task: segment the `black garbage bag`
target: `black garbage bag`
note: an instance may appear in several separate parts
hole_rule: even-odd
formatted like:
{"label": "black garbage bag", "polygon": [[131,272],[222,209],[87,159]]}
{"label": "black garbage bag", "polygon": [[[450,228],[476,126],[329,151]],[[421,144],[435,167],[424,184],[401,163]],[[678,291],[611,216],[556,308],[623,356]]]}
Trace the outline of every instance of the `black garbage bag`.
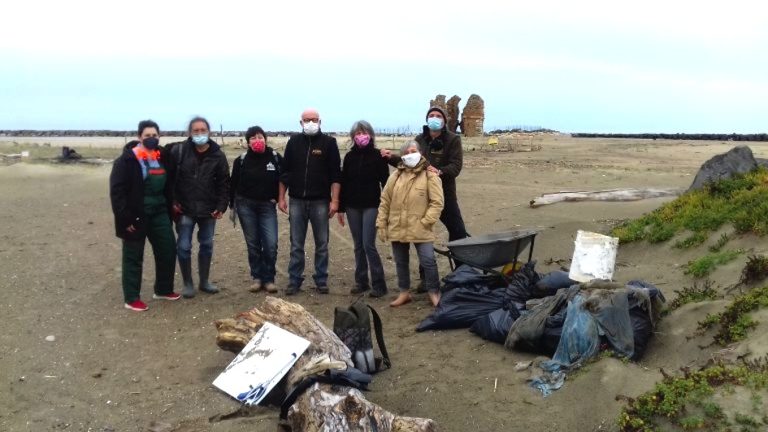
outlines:
{"label": "black garbage bag", "polygon": [[642,358],[648,346],[653,330],[653,324],[648,313],[640,308],[635,307],[629,310],[630,319],[633,331],[634,347],[634,352],[630,360],[638,360]]}
{"label": "black garbage bag", "polygon": [[489,274],[483,274],[469,265],[463,264],[442,279],[443,283],[441,290],[445,292],[458,288],[470,288],[474,289],[493,288],[505,285],[504,280],[499,275]]}
{"label": "black garbage bag", "polygon": [[641,359],[647,348],[655,326],[655,320],[657,319],[666,300],[662,292],[652,284],[644,281],[633,280],[626,284],[630,287],[647,289],[648,299],[636,292],[631,292],[628,297],[629,303],[629,311],[630,319],[633,331],[634,345],[634,352],[631,358],[633,360],[637,360]]}
{"label": "black garbage bag", "polygon": [[535,285],[536,290],[541,293],[546,293],[546,296],[555,294],[558,289],[567,288],[579,282],[569,279],[569,272],[559,271],[553,271],[543,276]]}
{"label": "black garbage bag", "polygon": [[457,288],[443,294],[442,298],[433,313],[421,322],[415,330],[419,331],[445,329],[468,328],[478,319],[502,307],[504,302],[504,290],[493,290],[486,288],[478,289]]}
{"label": "black garbage bag", "polygon": [[535,270],[536,261],[530,261],[510,277],[510,282],[506,289],[507,301],[506,308],[511,310],[516,305],[525,304],[526,301],[532,298],[542,298],[554,294],[549,292],[545,293],[540,293],[535,286],[539,281],[541,277]]}
{"label": "black garbage bag", "polygon": [[484,339],[498,343],[503,344],[505,340],[510,328],[515,320],[520,317],[520,313],[517,309],[507,310],[500,308],[476,320],[469,330]]}

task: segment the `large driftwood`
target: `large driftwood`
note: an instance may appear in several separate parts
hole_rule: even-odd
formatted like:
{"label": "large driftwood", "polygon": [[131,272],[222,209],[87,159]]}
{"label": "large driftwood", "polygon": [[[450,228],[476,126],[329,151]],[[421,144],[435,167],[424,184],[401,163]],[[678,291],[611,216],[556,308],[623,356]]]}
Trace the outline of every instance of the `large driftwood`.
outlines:
{"label": "large driftwood", "polygon": [[[366,400],[360,391],[347,387],[315,384],[299,397],[288,412],[288,426],[295,432],[335,431],[420,432],[436,431],[436,426],[433,420],[398,416]],[[215,322],[218,332],[216,343],[222,349],[237,353],[244,347],[265,321],[270,322],[310,341],[311,345],[288,372],[284,390],[289,391],[301,378],[299,371],[315,356],[327,353],[332,360],[338,360],[352,366],[351,353],[335,334],[301,306],[275,297],[267,297],[261,306],[240,314],[234,319],[222,319]]]}
{"label": "large driftwood", "polygon": [[535,208],[545,205],[561,202],[594,201],[633,201],[653,198],[675,196],[681,195],[682,191],[678,189],[630,189],[617,189],[598,191],[585,191],[561,192],[545,194],[530,201],[530,207]]}

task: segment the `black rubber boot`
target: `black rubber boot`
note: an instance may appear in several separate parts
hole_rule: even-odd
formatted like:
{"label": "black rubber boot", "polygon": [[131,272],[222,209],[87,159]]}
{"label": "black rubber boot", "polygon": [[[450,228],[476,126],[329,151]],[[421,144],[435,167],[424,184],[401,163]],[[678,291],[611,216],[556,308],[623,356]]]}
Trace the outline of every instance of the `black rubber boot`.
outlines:
{"label": "black rubber boot", "polygon": [[353,288],[350,290],[350,294],[360,294],[370,290],[370,286],[366,284],[364,285],[357,285]]}
{"label": "black rubber boot", "polygon": [[209,282],[209,276],[212,257],[206,256],[198,256],[198,262],[199,266],[198,270],[200,279],[199,286],[200,291],[210,294],[215,294],[219,292],[219,289],[214,285]]}
{"label": "black rubber boot", "polygon": [[183,286],[181,294],[185,298],[193,298],[196,293],[192,277],[191,259],[179,259],[179,266],[182,277],[183,282]]}

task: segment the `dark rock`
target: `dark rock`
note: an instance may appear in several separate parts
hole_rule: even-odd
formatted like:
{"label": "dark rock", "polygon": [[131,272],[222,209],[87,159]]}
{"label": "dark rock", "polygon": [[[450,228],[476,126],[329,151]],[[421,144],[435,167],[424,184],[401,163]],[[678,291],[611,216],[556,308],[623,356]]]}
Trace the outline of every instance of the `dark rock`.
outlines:
{"label": "dark rock", "polygon": [[689,190],[697,190],[703,188],[706,184],[717,181],[730,178],[737,174],[745,173],[756,169],[758,165],[751,150],[748,146],[741,145],[733,148],[726,153],[715,156],[703,164],[696,176]]}
{"label": "dark rock", "polygon": [[768,168],[768,159],[755,158],[758,165],[763,167]]}

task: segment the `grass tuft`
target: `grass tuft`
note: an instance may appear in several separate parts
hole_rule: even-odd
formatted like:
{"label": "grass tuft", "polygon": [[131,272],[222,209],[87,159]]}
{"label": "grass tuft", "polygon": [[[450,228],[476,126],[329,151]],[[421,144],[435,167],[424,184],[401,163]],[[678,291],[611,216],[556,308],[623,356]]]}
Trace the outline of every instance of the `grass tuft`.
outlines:
{"label": "grass tuft", "polygon": [[714,337],[715,342],[724,345],[739,341],[745,338],[748,331],[757,326],[757,322],[753,320],[749,314],[758,309],[768,307],[768,286],[752,290],[747,293],[737,296],[731,304],[721,313],[708,315],[703,321],[699,322],[699,329],[708,329],[713,327],[719,325],[718,331]]}
{"label": "grass tuft", "polygon": [[693,276],[699,278],[709,275],[717,267],[732,261],[744,252],[741,250],[727,250],[725,251],[710,253],[705,256],[689,262],[685,273]]}
{"label": "grass tuft", "polygon": [[612,235],[619,238],[622,243],[644,240],[654,243],[667,241],[680,231],[687,230],[693,233],[688,239],[681,241],[678,247],[692,247],[705,241],[709,234],[727,223],[732,224],[738,233],[753,233],[757,235],[768,235],[768,169],[761,167],[755,171],[711,184],[700,190],[688,192],[641,218],[624,222],[612,230]]}

